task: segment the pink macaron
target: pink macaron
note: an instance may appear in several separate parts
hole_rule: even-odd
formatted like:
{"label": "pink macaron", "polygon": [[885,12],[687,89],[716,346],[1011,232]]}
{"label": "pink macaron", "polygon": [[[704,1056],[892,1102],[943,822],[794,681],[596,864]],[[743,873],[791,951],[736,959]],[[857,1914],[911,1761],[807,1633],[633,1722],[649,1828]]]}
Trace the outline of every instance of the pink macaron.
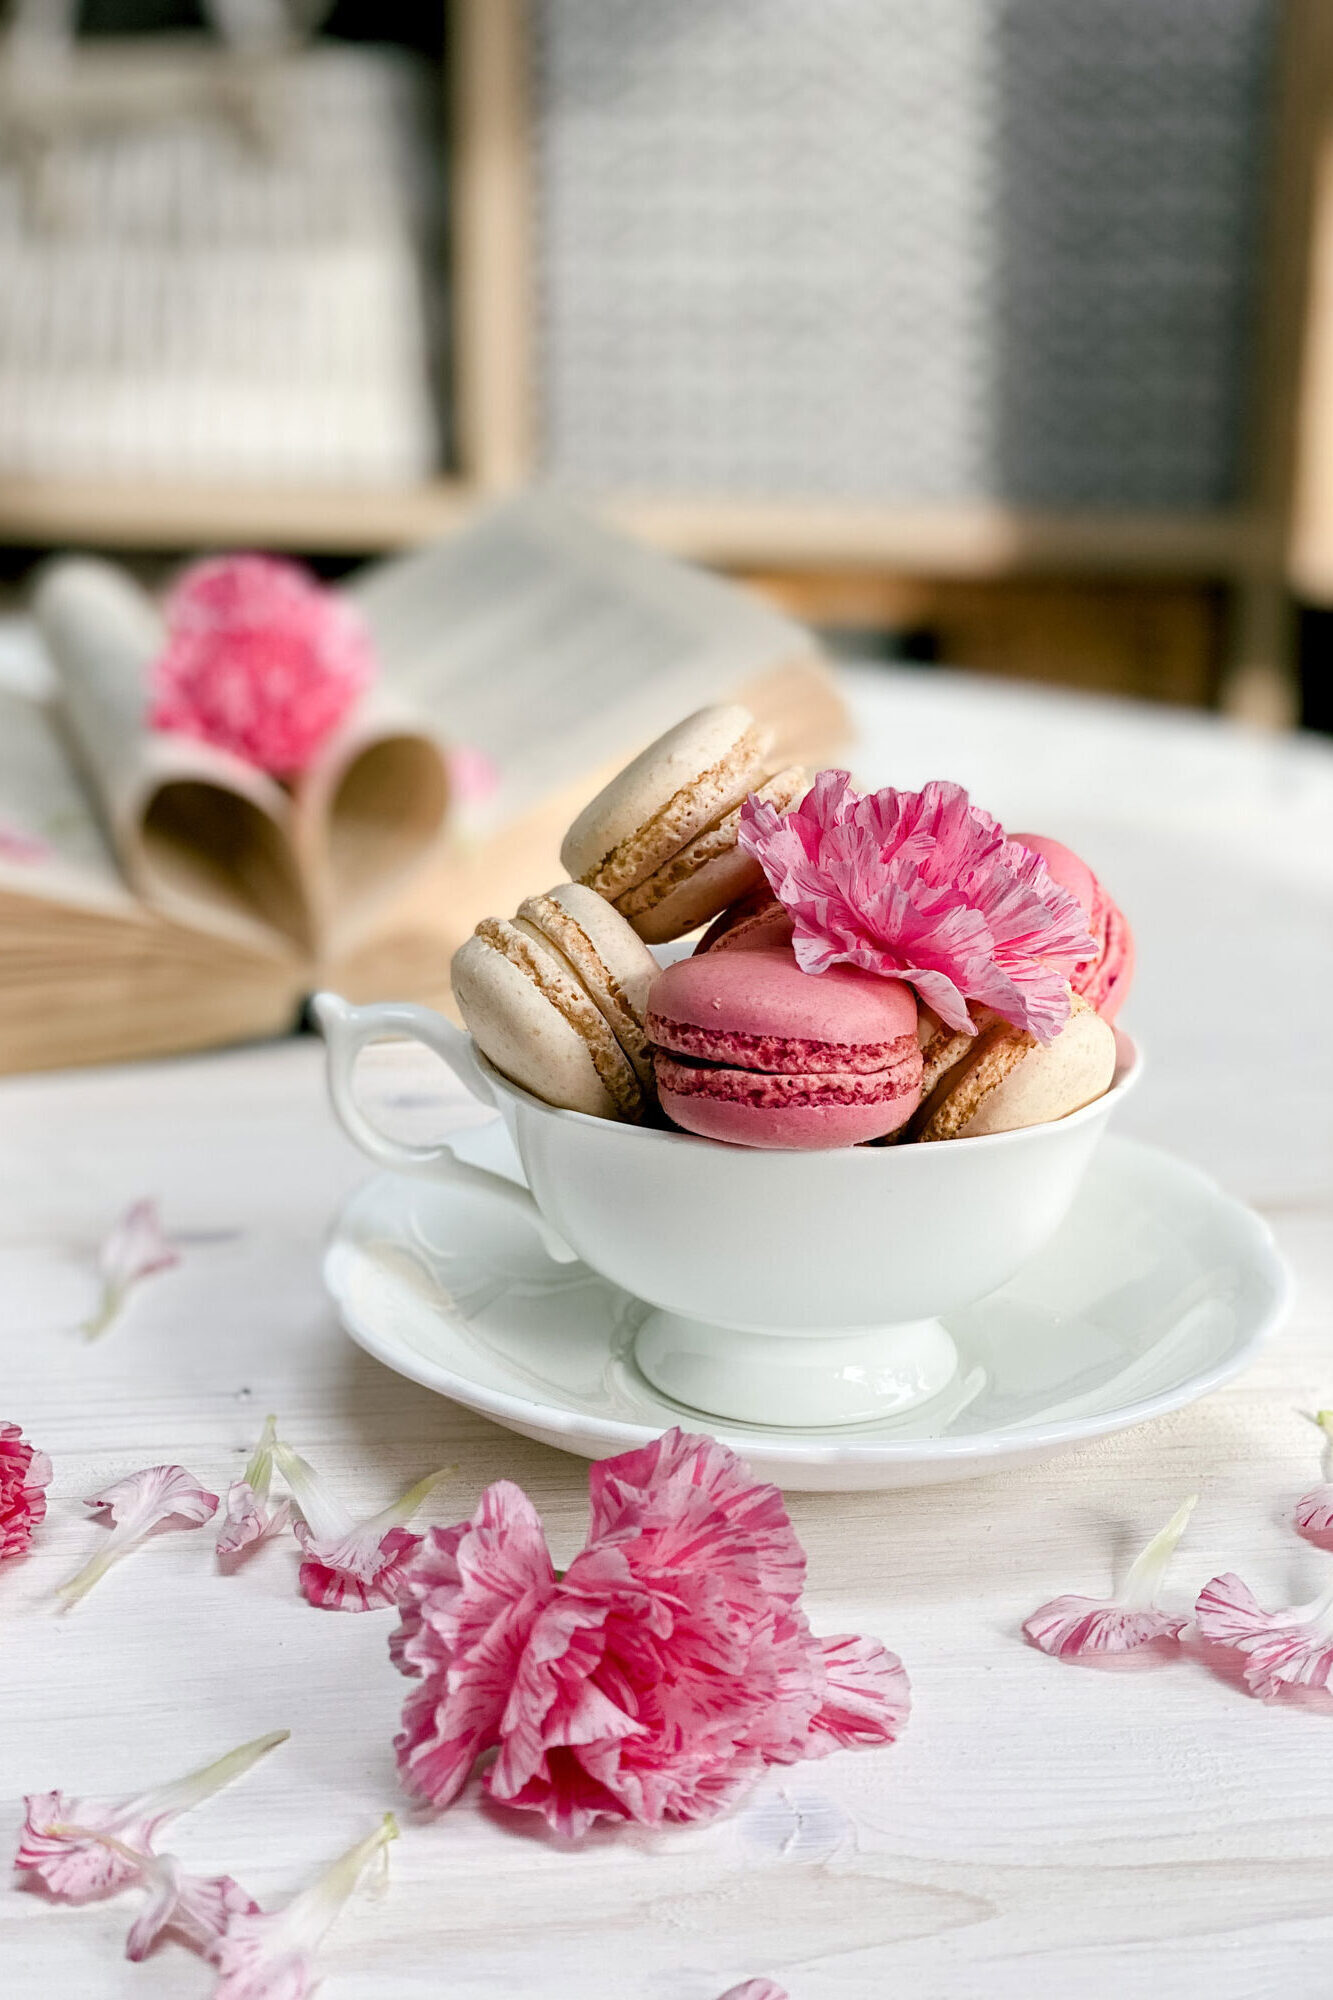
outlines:
{"label": "pink macaron", "polygon": [[660,974],[649,991],[647,1027],[662,1107],[678,1126],[705,1137],[751,1147],[821,1149],[853,1145],[885,1135],[903,1125],[919,1104],[922,1068],[915,997],[907,985],[839,963],[818,976],[802,972],[789,946],[710,951],[678,962]]}
{"label": "pink macaron", "polygon": [[1108,1022],[1113,1021],[1124,1001],[1132,981],[1135,961],[1134,941],[1128,921],[1084,861],[1057,840],[1019,832],[1011,838],[1042,857],[1053,880],[1076,897],[1087,916],[1089,930],[1097,942],[1097,954],[1077,968],[1071,978],[1071,986]]}

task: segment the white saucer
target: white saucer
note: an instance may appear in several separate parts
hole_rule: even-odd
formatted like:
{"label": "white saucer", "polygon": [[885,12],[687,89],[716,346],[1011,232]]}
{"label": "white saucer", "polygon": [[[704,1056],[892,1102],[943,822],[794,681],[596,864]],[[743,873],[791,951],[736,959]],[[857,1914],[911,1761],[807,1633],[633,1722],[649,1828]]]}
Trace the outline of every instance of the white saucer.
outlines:
{"label": "white saucer", "polygon": [[[581,1264],[556,1264],[523,1218],[493,1196],[385,1173],[352,1196],[333,1231],[324,1266],[325,1281],[352,1338],[386,1366],[528,1437],[595,1459],[637,1446],[675,1423],[712,1432],[743,1454],[756,1472],[791,1490],[876,1489],[955,1480],[1034,1460],[1186,1405],[1238,1374],[1285,1311],[1290,1280],[1265,1223],[1194,1167],[1145,1144],[1108,1136],[1100,1146],[1074,1208],[1053,1241],[1000,1291],[946,1320],[961,1356],[960,1374],[937,1398],[900,1419],[804,1431],[718,1422],[667,1400],[640,1375],[629,1350],[646,1307]],[[458,1137],[457,1154],[521,1180],[521,1169],[499,1120]]]}

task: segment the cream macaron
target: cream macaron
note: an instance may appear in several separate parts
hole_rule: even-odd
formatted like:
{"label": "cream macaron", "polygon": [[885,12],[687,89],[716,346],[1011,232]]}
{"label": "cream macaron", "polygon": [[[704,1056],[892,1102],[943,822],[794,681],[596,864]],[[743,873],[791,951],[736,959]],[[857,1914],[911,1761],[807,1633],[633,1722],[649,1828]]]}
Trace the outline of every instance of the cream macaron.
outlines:
{"label": "cream macaron", "polygon": [[925,1051],[925,1070],[932,1083],[908,1134],[923,1142],[1000,1133],[1058,1120],[1102,1096],[1113,1080],[1117,1057],[1115,1034],[1110,1025],[1080,996],[1071,993],[1071,1015],[1060,1033],[1046,1045],[987,1011],[980,1015],[977,1035],[968,1039],[952,1036]]}
{"label": "cream macaron", "polygon": [[731,703],[696,711],[643,751],[592,800],[569,829],[560,856],[571,877],[612,903],[645,941],[656,943],[675,939],[711,919],[762,881],[759,865],[738,846],[739,810],[751,791],[782,810],[796,802],[806,791],[806,775],[795,766],[775,771],[769,756],[770,740],[746,708]]}
{"label": "cream macaron", "polygon": [[453,956],[451,975],[455,999],[475,1042],[497,1070],[549,1104],[599,1117],[639,1122],[652,1102],[652,1068],[645,1035],[646,993],[659,968],[645,944],[605,900],[583,885],[566,883],[524,902],[514,920],[485,919]]}

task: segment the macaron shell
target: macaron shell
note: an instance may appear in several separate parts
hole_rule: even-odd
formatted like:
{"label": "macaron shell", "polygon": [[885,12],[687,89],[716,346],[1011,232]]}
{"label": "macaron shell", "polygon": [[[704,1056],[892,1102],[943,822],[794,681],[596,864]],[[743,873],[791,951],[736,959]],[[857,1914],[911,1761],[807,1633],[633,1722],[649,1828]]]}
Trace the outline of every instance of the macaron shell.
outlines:
{"label": "macaron shell", "polygon": [[790,946],[794,933],[794,922],[782,904],[774,897],[765,880],[746,896],[733,903],[717,917],[695,947],[695,956],[721,949],[750,949],[767,946]]}
{"label": "macaron shell", "polygon": [[1114,1020],[1132,984],[1135,962],[1134,939],[1127,919],[1086,863],[1061,843],[1047,837],[1017,832],[1012,838],[1044,859],[1052,879],[1075,896],[1088,918],[1089,930],[1098,943],[1095,956],[1074,970],[1071,981],[1074,991],[1086,999],[1109,1022]]}
{"label": "macaron shell", "polygon": [[511,925],[490,920],[454,954],[450,979],[464,1021],[482,1051],[498,1071],[549,1104],[603,1118],[632,1118],[642,1114],[642,1094],[631,1066],[591,999],[549,953],[544,964],[537,959],[540,948]]}
{"label": "macaron shell", "polygon": [[1113,1082],[1117,1058],[1115,1034],[1109,1023],[1091,1007],[1078,1001],[1063,1031],[1050,1043],[1032,1048],[986,1097],[976,1114],[965,1124],[959,1136],[976,1137],[1024,1128],[1060,1119],[1101,1097]]}
{"label": "macaron shell", "polygon": [[767,739],[749,711],[736,703],[696,711],[645,749],[582,810],[565,836],[560,859],[572,878],[613,899],[642,881],[729,806],[739,804],[751,787],[761,781]]}
{"label": "macaron shell", "polygon": [[836,964],[819,976],[802,972],[790,948],[768,947],[751,951],[714,951],[677,961],[658,976],[649,997],[649,1036],[655,1043],[671,1046],[673,1024],[717,1032],[840,1045],[868,1044],[878,1048],[900,1041],[917,1054],[915,995],[902,981],[882,978],[846,964]]}
{"label": "macaron shell", "polygon": [[641,1083],[652,1085],[652,1064],[646,1033],[647,994],[660,968],[646,945],[612,905],[582,884],[563,883],[521,903],[516,922],[528,925],[558,950],[598,1008],[637,1072]]}
{"label": "macaron shell", "polygon": [[1131,987],[1135,966],[1135,947],[1132,933],[1123,912],[1100,891],[1103,908],[1094,914],[1095,932],[1103,941],[1099,957],[1077,971],[1073,980],[1074,990],[1084,996],[1108,1024],[1114,1021]]}

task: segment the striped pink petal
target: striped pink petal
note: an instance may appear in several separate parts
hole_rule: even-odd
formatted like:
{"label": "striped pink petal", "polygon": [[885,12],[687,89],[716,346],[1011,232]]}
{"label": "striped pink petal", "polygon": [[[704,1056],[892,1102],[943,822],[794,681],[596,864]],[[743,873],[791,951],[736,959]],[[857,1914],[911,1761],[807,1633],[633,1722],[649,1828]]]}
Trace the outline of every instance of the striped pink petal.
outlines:
{"label": "striped pink petal", "polygon": [[323,1938],[356,1888],[374,1869],[387,1863],[387,1844],[399,1836],[393,1816],[387,1814],[373,1833],[335,1861],[316,1881],[280,1910],[267,1912],[254,1907],[229,1913],[222,1935],[214,1940],[206,1954],[219,1973],[213,2000],[305,2000],[320,1981],[316,1955]]}
{"label": "striped pink petal", "polygon": [[719,2000],[790,2000],[787,1991],[772,1980],[765,1978],[753,1978],[733,1987],[721,1996]]}
{"label": "striped pink petal", "polygon": [[121,1479],[86,1501],[88,1508],[107,1515],[112,1528],[93,1560],[57,1590],[67,1609],[79,1601],[113,1564],[161,1528],[197,1529],[210,1519],[219,1505],[218,1496],[204,1488],[187,1469],[175,1464],[146,1467]]}
{"label": "striped pink petal", "polygon": [[232,1482],[226,1497],[225,1520],[219,1532],[216,1545],[218,1557],[225,1562],[233,1561],[245,1551],[282,1532],[291,1519],[291,1502],[286,1500],[275,1505],[269,1500],[276,1440],[275,1418],[269,1414],[241,1479]]}
{"label": "striped pink petal", "polygon": [[144,1960],[163,1936],[170,1933],[200,1955],[206,1955],[235,1915],[254,1913],[259,1907],[255,1900],[230,1876],[205,1877],[186,1874],[172,1856],[145,1856],[144,1880],[150,1891],[150,1900],[127,1934],[126,1957],[135,1963]]}
{"label": "striped pink petal", "polygon": [[1100,1599],[1078,1595],[1062,1595],[1038,1608],[1023,1624],[1024,1634],[1035,1647],[1051,1656],[1067,1660],[1097,1659],[1131,1652],[1160,1641],[1176,1641],[1189,1619],[1161,1612],[1155,1600],[1166,1569],[1198,1499],[1192,1495],[1135,1559],[1118,1598]]}
{"label": "striped pink petal", "polygon": [[1274,1612],[1264,1611],[1246,1584],[1230,1571],[1212,1578],[1199,1595],[1194,1613],[1199,1634],[1210,1643],[1235,1650],[1245,1657],[1244,1680],[1250,1692],[1263,1701],[1275,1700],[1284,1687],[1326,1690],[1333,1686],[1333,1587],[1308,1604]]}
{"label": "striped pink petal", "polygon": [[1326,1483],[1333,1472],[1333,1410],[1320,1410],[1314,1418],[1324,1437],[1325,1481],[1301,1496],[1294,1509],[1294,1523],[1299,1533],[1316,1543],[1333,1534],[1333,1483]]}
{"label": "striped pink petal", "polygon": [[0,1561],[21,1555],[29,1548],[34,1530],[44,1520],[46,1511],[46,1489],[52,1477],[51,1459],[25,1442],[18,1424],[0,1421]]}
{"label": "striped pink petal", "polygon": [[273,1447],[273,1460],[292,1490],[299,1513],[294,1531],[308,1559],[300,1567],[300,1586],[308,1601],[317,1607],[354,1612],[393,1607],[402,1592],[405,1566],[423,1539],[402,1526],[452,1468],[443,1469],[417,1482],[386,1508],[358,1522],[336,1498],[305,1459],[280,1441]]}
{"label": "striped pink petal", "polygon": [[38,1877],[51,1893],[66,1900],[81,1901],[108,1893],[140,1877],[159,1830],[171,1820],[198,1805],[245,1772],[264,1755],[287,1739],[287,1730],[267,1734],[180,1778],[149,1791],[114,1800],[88,1800],[53,1791],[26,1797],[26,1814],[15,1858],[15,1868]]}
{"label": "striped pink petal", "polygon": [[104,1240],[99,1255],[103,1294],[97,1311],[81,1330],[91,1339],[101,1334],[120,1313],[132,1288],[148,1277],[178,1264],[179,1255],[162,1232],[155,1203],[147,1198],[134,1202]]}

